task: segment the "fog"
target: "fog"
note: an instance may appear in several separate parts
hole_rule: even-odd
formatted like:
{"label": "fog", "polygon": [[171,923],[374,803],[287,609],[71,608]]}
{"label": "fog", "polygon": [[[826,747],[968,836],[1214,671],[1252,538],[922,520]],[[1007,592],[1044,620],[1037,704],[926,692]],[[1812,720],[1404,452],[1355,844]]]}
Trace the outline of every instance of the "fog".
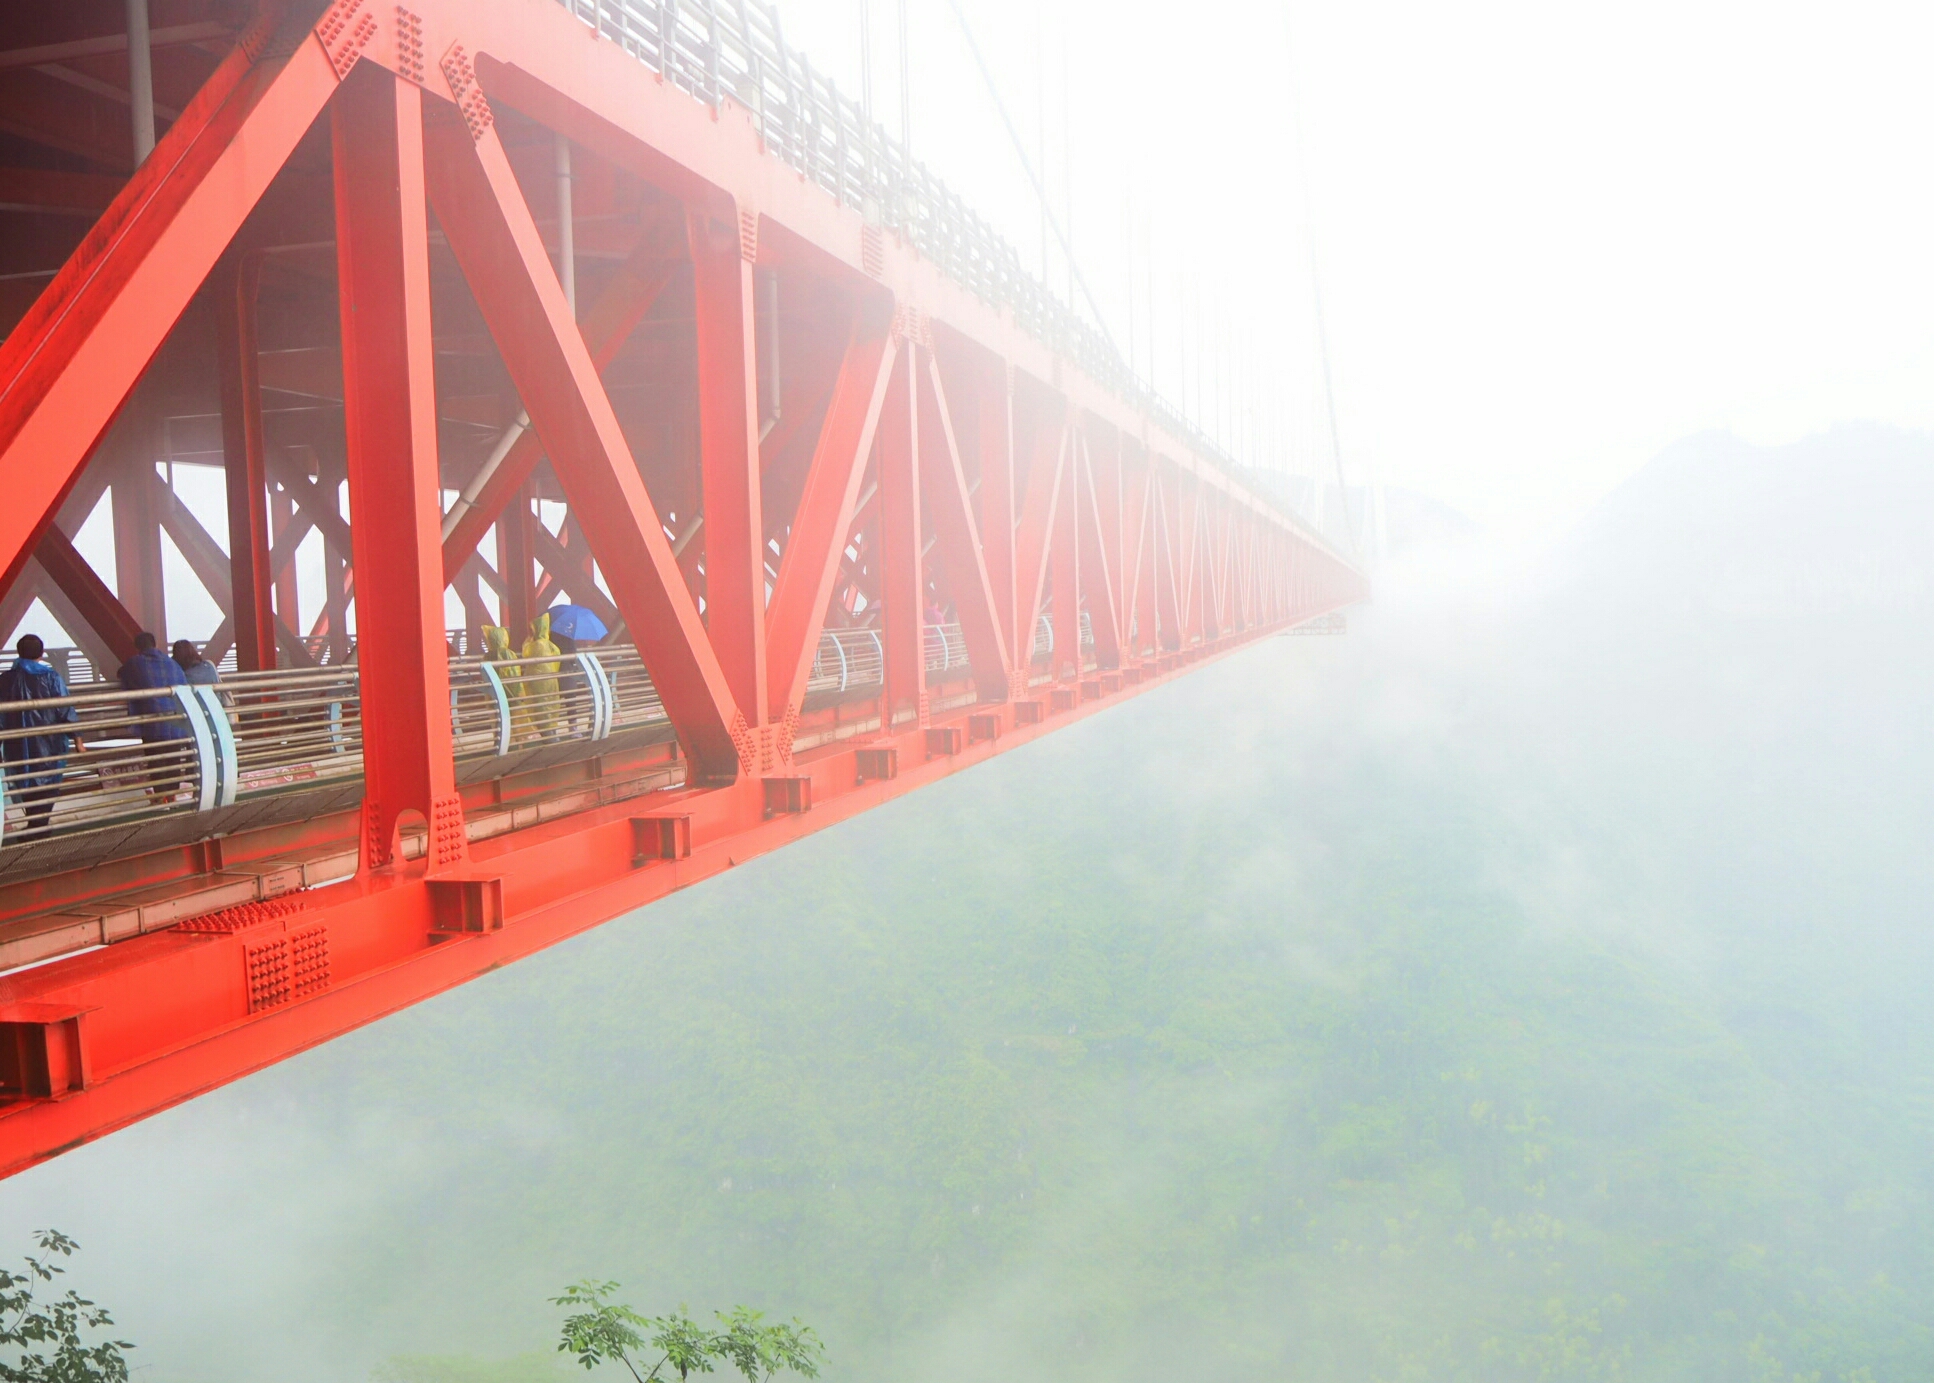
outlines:
{"label": "fog", "polygon": [[545,1297],[579,1275],[616,1277],[646,1310],[750,1302],[818,1326],[839,1379],[1923,1379],[1934,1367],[1930,882],[1934,441],[1864,426],[1769,450],[1714,434],[1668,449],[1545,552],[1505,561],[1480,538],[1400,553],[1344,636],[1276,638],[1078,725],[0,1185],[0,1242],[52,1223],[81,1239],[80,1285],[115,1307],[147,1380],[528,1380],[567,1375]]}
{"label": "fog", "polygon": [[[1934,39],[1934,14],[1896,0],[1768,7],[1739,0],[1644,0],[1609,10],[1512,0],[1253,3],[1249,0],[980,0],[964,7],[1032,160],[1045,154],[1046,184],[1110,330],[1160,388],[1221,435],[1258,439],[1269,458],[1305,473],[1326,473],[1331,458],[1312,305],[1312,255],[1323,295],[1343,452],[1351,474],[1425,490],[1511,539],[1548,540],[1663,448],[1711,429],[1782,445],[1851,419],[1933,427],[1934,192],[1921,176],[1934,101],[1919,64]],[[947,3],[907,0],[912,140],[917,153],[1037,261],[1038,207]],[[789,33],[848,91],[860,90],[859,0],[798,0],[783,7]],[[871,0],[875,117],[898,131],[897,5]],[[1216,375],[1241,381],[1261,418],[1245,431]],[[1048,278],[1066,291],[1065,258],[1050,244]]]}
{"label": "fog", "polygon": [[[1934,1377],[1934,410],[1934,200],[1926,174],[1928,13],[1897,5],[1434,6],[987,0],[964,8],[994,73],[990,92],[942,0],[908,0],[908,112],[914,151],[1072,293],[993,103],[1009,106],[1114,337],[1144,376],[1295,499],[1299,477],[1334,474],[1325,368],[1349,481],[1387,487],[1393,547],[1344,635],[1278,637],[572,941],[0,1183],[0,1255],[51,1225],[81,1240],[74,1285],[113,1308],[143,1383],[528,1383],[572,1377],[547,1298],[577,1277],[613,1278],[644,1312],[750,1304],[815,1325],[839,1381],[1902,1383]],[[860,86],[859,0],[781,0],[790,38],[849,91]],[[898,132],[896,6],[871,5],[873,110]],[[218,618],[168,547],[174,633],[204,634]],[[113,578],[107,505],[75,540]],[[185,498],[216,527],[219,482],[183,468]]]}

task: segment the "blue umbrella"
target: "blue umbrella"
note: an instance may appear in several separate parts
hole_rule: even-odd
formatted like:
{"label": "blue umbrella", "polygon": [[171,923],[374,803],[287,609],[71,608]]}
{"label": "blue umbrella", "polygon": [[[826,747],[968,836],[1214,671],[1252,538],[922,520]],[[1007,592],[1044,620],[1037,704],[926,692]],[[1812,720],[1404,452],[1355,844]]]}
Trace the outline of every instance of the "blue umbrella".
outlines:
{"label": "blue umbrella", "polygon": [[607,634],[607,628],[594,612],[582,606],[570,604],[552,606],[548,612],[551,631],[578,642],[594,642]]}

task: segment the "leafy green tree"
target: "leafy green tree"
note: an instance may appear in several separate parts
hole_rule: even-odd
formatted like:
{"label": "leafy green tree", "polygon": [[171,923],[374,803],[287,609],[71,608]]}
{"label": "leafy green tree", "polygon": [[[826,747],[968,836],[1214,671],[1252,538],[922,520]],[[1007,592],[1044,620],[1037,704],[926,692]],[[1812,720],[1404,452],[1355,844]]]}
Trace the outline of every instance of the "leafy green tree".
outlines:
{"label": "leafy green tree", "polygon": [[825,1353],[816,1333],[796,1320],[764,1326],[762,1313],[740,1305],[728,1315],[715,1313],[725,1329],[712,1336],[711,1353],[730,1362],[752,1383],[765,1383],[780,1372],[795,1372],[808,1379],[816,1378]]}
{"label": "leafy green tree", "polygon": [[57,1230],[44,1230],[35,1237],[41,1257],[26,1256],[23,1274],[0,1268],[0,1346],[10,1346],[19,1351],[12,1363],[0,1362],[0,1383],[128,1383],[129,1369],[123,1352],[135,1346],[126,1341],[104,1340],[88,1345],[83,1336],[113,1325],[109,1311],[69,1289],[62,1297],[44,1305],[36,1300],[36,1293],[66,1271],[53,1257],[71,1257],[79,1245]]}
{"label": "leafy green tree", "polygon": [[[825,1355],[815,1331],[797,1321],[766,1325],[762,1313],[738,1305],[729,1313],[714,1313],[720,1329],[708,1329],[692,1319],[684,1308],[663,1317],[644,1317],[626,1304],[612,1300],[619,1284],[586,1279],[570,1286],[552,1302],[570,1312],[561,1329],[560,1351],[574,1354],[587,1371],[611,1360],[622,1364],[638,1383],[713,1372],[720,1361],[732,1365],[750,1383],[766,1383],[780,1372],[793,1372],[809,1379],[817,1377]],[[660,1358],[647,1372],[640,1372],[642,1359],[656,1353]]]}

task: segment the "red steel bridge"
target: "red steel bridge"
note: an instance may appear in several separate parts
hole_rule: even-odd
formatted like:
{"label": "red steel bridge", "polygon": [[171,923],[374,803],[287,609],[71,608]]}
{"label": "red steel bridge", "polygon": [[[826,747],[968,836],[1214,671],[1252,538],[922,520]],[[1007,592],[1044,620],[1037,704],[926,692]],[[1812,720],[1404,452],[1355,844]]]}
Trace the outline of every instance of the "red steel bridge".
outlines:
{"label": "red steel bridge", "polygon": [[[0,1174],[18,1170],[1131,696],[1260,637],[1315,622],[1366,594],[1364,576],[1139,384],[1105,339],[1022,268],[1015,251],[810,66],[763,0],[72,0],[0,11],[0,633],[42,601],[77,647],[57,650],[82,747],[36,760],[13,728],[0,847]],[[112,678],[142,629],[167,635],[165,564],[184,564],[226,616],[203,650],[223,685],[130,696]],[[487,622],[517,630],[559,599],[592,608],[613,631],[597,645],[533,659],[483,646]],[[324,591],[313,619],[301,618],[295,553],[319,537]],[[74,536],[97,511],[113,533],[111,581],[89,564]],[[224,504],[191,502],[195,476],[221,476]]]}

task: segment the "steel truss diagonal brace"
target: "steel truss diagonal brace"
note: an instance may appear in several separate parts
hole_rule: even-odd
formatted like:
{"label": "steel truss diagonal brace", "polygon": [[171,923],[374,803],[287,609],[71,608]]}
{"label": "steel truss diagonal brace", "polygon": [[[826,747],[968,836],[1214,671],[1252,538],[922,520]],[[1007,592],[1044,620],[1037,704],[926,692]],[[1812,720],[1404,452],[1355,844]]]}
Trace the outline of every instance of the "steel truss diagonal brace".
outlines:
{"label": "steel truss diagonal brace", "polygon": [[0,471],[9,485],[8,503],[0,508],[0,552],[6,556],[0,585],[11,583],[93,446],[242,223],[338,86],[335,73],[320,45],[307,42],[287,57],[253,64],[239,45],[177,120],[91,233],[0,347]]}
{"label": "steel truss diagonal brace", "polygon": [[636,465],[496,133],[485,127],[476,139],[451,107],[426,110],[425,143],[430,201],[585,533],[699,779],[730,782],[739,773],[742,720]]}
{"label": "steel truss diagonal brace", "polygon": [[1016,666],[1025,667],[1030,661],[1035,621],[1047,580],[1052,549],[1051,538],[1073,433],[1072,423],[1056,419],[1051,426],[1045,419],[1039,428],[1017,525],[1015,548],[1016,600],[1011,648]]}
{"label": "steel truss diagonal brace", "polygon": [[921,482],[933,520],[937,545],[952,581],[952,591],[978,693],[983,700],[1002,700],[1006,694],[1010,658],[999,620],[937,359],[928,353],[920,402]]}
{"label": "steel truss diagonal brace", "polygon": [[[600,373],[610,364],[680,267],[680,262],[663,258],[655,236],[648,234],[586,313],[580,328]],[[443,562],[447,583],[456,581],[484,536],[535,471],[544,454],[538,435],[528,428],[512,443],[511,448],[443,543]]]}
{"label": "steel truss diagonal brace", "polygon": [[1077,507],[1078,562],[1082,593],[1086,598],[1101,667],[1112,668],[1122,665],[1118,636],[1117,591],[1107,552],[1107,542],[1090,450],[1084,435],[1081,442],[1074,494]]}
{"label": "steel truss diagonal brace", "polygon": [[779,724],[802,703],[814,653],[853,520],[858,492],[898,354],[887,311],[863,312],[854,325],[813,456],[774,586],[768,616],[769,718]]}

